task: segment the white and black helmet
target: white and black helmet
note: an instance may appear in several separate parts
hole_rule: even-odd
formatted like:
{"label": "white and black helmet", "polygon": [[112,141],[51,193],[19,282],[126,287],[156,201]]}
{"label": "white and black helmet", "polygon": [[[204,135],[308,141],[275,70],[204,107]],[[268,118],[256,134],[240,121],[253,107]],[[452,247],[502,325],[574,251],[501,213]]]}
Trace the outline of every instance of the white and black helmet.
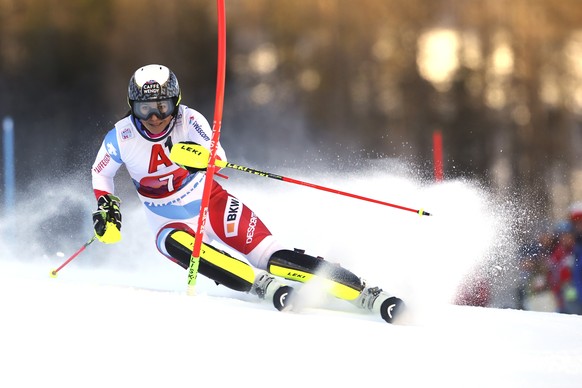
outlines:
{"label": "white and black helmet", "polygon": [[146,120],[155,115],[163,119],[173,114],[176,110],[181,99],[181,93],[178,81],[176,75],[166,66],[156,64],[152,64],[140,68],[134,73],[129,82],[128,91],[128,102],[131,108],[132,114],[139,119]]}

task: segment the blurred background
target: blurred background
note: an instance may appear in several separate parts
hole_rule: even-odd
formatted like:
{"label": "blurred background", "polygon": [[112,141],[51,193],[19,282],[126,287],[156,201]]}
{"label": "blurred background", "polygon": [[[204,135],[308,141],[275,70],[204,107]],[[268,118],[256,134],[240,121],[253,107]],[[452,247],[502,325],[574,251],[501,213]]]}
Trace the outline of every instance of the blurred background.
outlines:
{"label": "blurred background", "polygon": [[[567,216],[569,204],[582,199],[582,12],[580,0],[235,0],[226,2],[227,28],[227,77],[222,141],[231,160],[264,170],[274,166],[310,168],[322,163],[337,169],[352,169],[362,161],[396,159],[413,167],[418,178],[433,182],[434,133],[442,134],[444,179],[475,181],[493,195],[517,201],[524,210],[528,239]],[[0,118],[9,118],[14,126],[16,189],[18,199],[45,197],[44,206],[61,206],[62,192],[40,189],[37,181],[50,179],[54,186],[87,184],[79,190],[88,196],[77,204],[67,202],[67,211],[77,211],[86,223],[85,204],[93,206],[89,181],[90,167],[104,135],[128,109],[126,97],[128,79],[138,67],[151,63],[167,64],[177,75],[183,92],[183,103],[200,111],[212,122],[216,79],[216,2],[203,0],[0,0]],[[46,222],[53,229],[59,222],[53,213]],[[63,224],[74,228],[74,218],[66,217]],[[0,174],[5,175],[6,159]]]}
{"label": "blurred background", "polygon": [[[579,0],[413,0],[405,2],[392,0],[324,0],[227,0],[228,54],[224,130],[226,143],[249,139],[250,148],[230,147],[231,158],[245,157],[255,162],[286,161],[291,164],[322,154],[373,158],[400,157],[418,165],[420,173],[432,174],[432,131],[441,130],[443,135],[445,177],[478,179],[499,192],[520,195],[543,216],[557,217],[574,198],[582,198],[581,128],[582,98],[582,10]],[[89,168],[103,135],[127,110],[126,91],[128,79],[135,69],[147,63],[165,63],[177,73],[183,89],[183,102],[197,108],[212,121],[216,75],[216,5],[214,1],[174,0],[162,2],[145,0],[1,0],[0,5],[0,115],[14,118],[18,154],[16,165],[20,189],[36,178]],[[280,147],[263,147],[276,141]]]}

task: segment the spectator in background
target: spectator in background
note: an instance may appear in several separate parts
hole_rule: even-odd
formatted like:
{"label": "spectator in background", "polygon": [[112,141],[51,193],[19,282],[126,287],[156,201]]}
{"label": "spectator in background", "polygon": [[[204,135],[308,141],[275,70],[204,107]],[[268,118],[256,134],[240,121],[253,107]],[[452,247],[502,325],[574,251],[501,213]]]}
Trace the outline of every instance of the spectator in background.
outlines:
{"label": "spectator in background", "polygon": [[548,293],[547,272],[547,265],[549,256],[555,243],[550,233],[543,233],[538,238],[531,242],[521,246],[519,250],[519,277],[517,287],[517,308],[526,310],[543,311],[555,311],[555,303],[552,296]]}
{"label": "spectator in background", "polygon": [[570,210],[570,220],[572,224],[575,239],[574,250],[574,258],[571,270],[572,283],[572,287],[568,287],[565,291],[565,305],[569,312],[575,314],[582,314],[582,202],[578,202],[571,205]]}
{"label": "spectator in background", "polygon": [[540,248],[538,243],[534,241],[534,242],[523,244],[518,251],[518,270],[519,272],[517,286],[517,308],[522,310],[526,309],[526,300],[529,294],[529,285],[531,282],[532,274],[535,267],[535,261],[539,254]]}
{"label": "spectator in background", "polygon": [[573,293],[572,276],[572,269],[574,261],[574,251],[575,239],[571,223],[568,219],[557,223],[554,229],[554,234],[556,238],[556,244],[550,255],[548,262],[548,283],[556,301],[557,307],[557,311],[563,313],[571,313],[571,301]]}
{"label": "spectator in background", "polygon": [[486,307],[490,304],[492,293],[490,279],[488,278],[486,269],[487,263],[474,269],[464,280],[460,285],[454,298],[453,303],[457,305]]}

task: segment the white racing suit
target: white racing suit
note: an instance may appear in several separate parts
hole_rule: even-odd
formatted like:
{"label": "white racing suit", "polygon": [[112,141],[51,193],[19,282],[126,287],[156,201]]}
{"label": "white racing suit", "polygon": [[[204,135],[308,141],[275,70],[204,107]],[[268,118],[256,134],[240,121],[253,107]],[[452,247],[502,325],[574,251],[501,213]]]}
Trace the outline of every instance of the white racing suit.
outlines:
{"label": "white racing suit", "polygon": [[[171,146],[179,142],[192,141],[210,149],[211,129],[206,119],[198,112],[181,104],[176,116],[169,125],[174,127],[160,138],[154,139],[150,138],[137,128],[142,124],[128,116],[116,123],[114,128],[107,133],[92,168],[92,184],[97,198],[104,193],[114,193],[114,178],[119,168],[124,164],[136,188],[139,198],[143,204],[148,222],[152,230],[157,236],[156,244],[161,253],[176,261],[166,250],[164,240],[172,229],[181,229],[194,233],[197,226],[205,178],[204,171],[192,174],[172,162],[169,157]],[[272,253],[282,248],[259,218],[244,204],[221,187],[217,182],[213,182],[213,187],[204,234],[204,242],[208,243],[215,239],[241,253],[255,268],[266,269],[268,260]],[[219,143],[217,154],[218,159],[226,160],[225,152]]]}
{"label": "white racing suit", "polygon": [[[125,164],[143,204],[148,222],[156,236],[156,246],[161,253],[183,267],[188,267],[198,221],[205,178],[205,172],[191,173],[172,162],[169,158],[171,147],[179,142],[192,141],[210,149],[211,129],[206,119],[198,112],[181,104],[176,115],[170,123],[169,130],[155,138],[147,135],[140,122],[129,116],[117,122],[114,128],[107,133],[92,167],[92,183],[96,197],[109,193],[114,194],[114,178],[121,165]],[[216,240],[244,255],[245,259],[254,267],[287,279],[304,282],[321,273],[330,281],[330,294],[346,300],[355,300],[364,288],[363,282],[354,274],[338,265],[329,263],[320,258],[307,255],[300,250],[285,250],[258,217],[244,204],[225,190],[214,181],[204,233],[204,238],[199,272],[219,283],[236,290],[250,292],[255,280],[255,273],[249,265],[211,246],[211,241]],[[225,153],[219,143],[217,157],[225,161]]]}

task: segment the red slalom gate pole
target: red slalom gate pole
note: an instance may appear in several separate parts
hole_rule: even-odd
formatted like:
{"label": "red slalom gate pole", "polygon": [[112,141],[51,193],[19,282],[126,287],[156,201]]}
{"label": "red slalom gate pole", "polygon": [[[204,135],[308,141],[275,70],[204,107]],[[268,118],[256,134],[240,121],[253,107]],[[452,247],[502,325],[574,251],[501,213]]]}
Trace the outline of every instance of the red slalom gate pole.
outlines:
{"label": "red slalom gate pole", "polygon": [[201,245],[204,234],[204,229],[207,217],[210,198],[214,176],[216,172],[216,155],[219,141],[223,111],[226,64],[226,31],[225,0],[217,0],[218,47],[217,73],[216,94],[213,127],[213,135],[211,141],[210,155],[203,192],[203,194],[193,249],[190,260],[188,275],[188,294],[195,295],[195,288],[200,258]]}
{"label": "red slalom gate pole", "polygon": [[59,271],[74,259],[88,247],[96,238],[96,236],[94,236],[88,241],[78,250],[68,259],[56,269],[51,270],[50,275],[51,277],[56,278]]}

